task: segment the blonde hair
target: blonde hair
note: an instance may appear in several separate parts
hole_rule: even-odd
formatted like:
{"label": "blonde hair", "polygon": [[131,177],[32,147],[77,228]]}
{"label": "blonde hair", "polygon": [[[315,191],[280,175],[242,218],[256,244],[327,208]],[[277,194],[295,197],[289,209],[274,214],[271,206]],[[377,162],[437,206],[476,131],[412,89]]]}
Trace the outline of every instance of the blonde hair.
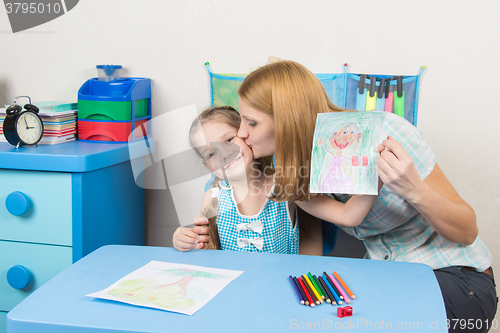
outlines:
{"label": "blonde hair", "polygon": [[[196,131],[200,129],[203,124],[213,121],[224,123],[238,130],[241,120],[239,114],[233,107],[227,106],[221,106],[219,107],[213,107],[203,111],[193,122],[190,127],[189,136],[190,145],[194,148],[198,155],[203,158],[195,146],[193,140],[193,136]],[[207,248],[219,250],[221,246],[216,221],[218,214],[218,197],[212,196],[208,205],[204,209],[202,213],[205,217],[208,217],[209,225],[209,242]],[[214,179],[211,183],[211,189],[217,188],[220,192],[220,179],[214,175]]]}
{"label": "blonde hair", "polygon": [[[214,121],[226,124],[238,130],[241,122],[241,118],[237,110],[230,106],[221,106],[217,107],[213,107],[203,111],[193,122],[190,127],[189,136],[190,145],[194,148],[198,155],[203,158],[196,148],[192,139],[195,132],[200,129],[203,124]],[[209,240],[208,249],[221,249],[221,246],[216,221],[218,214],[218,197],[212,197],[209,203],[202,213],[209,221]],[[269,173],[273,173],[273,169],[265,168],[272,160],[272,155],[271,157],[260,158],[256,162],[260,171]],[[221,179],[214,175],[214,179],[211,183],[211,189],[217,188],[220,193],[220,183]]]}
{"label": "blonde hair", "polygon": [[[308,200],[310,196],[309,191],[309,180],[310,161],[313,143],[313,137],[316,121],[316,115],[320,113],[344,111],[331,103],[321,83],[315,75],[299,63],[291,61],[279,61],[262,67],[250,73],[239,88],[239,96],[253,108],[268,114],[272,114],[275,122],[276,143],[275,154],[275,182],[278,189],[284,189],[291,184],[294,190],[290,192],[276,191],[269,199],[280,202],[287,201]],[[299,171],[305,166],[308,171],[306,177],[301,177]]]}

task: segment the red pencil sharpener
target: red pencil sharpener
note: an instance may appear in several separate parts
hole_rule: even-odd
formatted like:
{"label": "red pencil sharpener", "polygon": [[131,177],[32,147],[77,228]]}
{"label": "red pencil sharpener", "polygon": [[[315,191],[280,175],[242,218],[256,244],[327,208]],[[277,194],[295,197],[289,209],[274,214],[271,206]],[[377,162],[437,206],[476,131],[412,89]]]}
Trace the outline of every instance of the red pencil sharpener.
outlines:
{"label": "red pencil sharpener", "polygon": [[342,307],[337,308],[337,316],[340,318],[351,316],[352,316],[352,307],[350,306],[346,306],[342,308]]}

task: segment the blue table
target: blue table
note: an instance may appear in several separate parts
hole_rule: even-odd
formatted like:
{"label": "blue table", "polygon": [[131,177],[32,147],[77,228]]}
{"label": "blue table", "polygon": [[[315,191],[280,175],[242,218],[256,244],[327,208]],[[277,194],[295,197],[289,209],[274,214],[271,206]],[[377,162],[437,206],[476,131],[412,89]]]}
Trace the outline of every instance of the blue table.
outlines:
{"label": "blue table", "polygon": [[[147,247],[118,245],[114,246],[104,246],[78,261],[37,290],[11,311],[7,317],[7,333],[86,332],[177,332],[188,331],[223,332],[284,332],[315,328],[319,330],[350,329],[360,332],[392,329],[407,332],[445,332],[445,309],[438,284],[430,267],[419,264],[327,257],[199,250],[183,253],[171,248]],[[245,271],[192,316],[88,297],[84,295],[106,288],[124,276],[150,262],[152,260]],[[336,313],[337,307],[326,303],[313,308],[300,305],[288,279],[288,275],[314,274],[337,271],[350,287],[356,296],[356,300],[352,301],[353,317],[337,318]]]}

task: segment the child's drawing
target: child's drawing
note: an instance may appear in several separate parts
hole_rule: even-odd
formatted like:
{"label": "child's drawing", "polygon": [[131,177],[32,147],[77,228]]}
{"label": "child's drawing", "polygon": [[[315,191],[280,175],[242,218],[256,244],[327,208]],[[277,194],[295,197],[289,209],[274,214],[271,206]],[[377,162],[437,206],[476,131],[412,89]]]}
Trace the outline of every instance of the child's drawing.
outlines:
{"label": "child's drawing", "polygon": [[235,278],[240,275],[243,271],[235,271],[161,262],[153,261],[121,279],[105,290],[86,296],[108,299],[131,304],[155,308],[192,315]]}
{"label": "child's drawing", "polygon": [[311,169],[311,193],[335,193],[358,194],[377,194],[378,184],[378,178],[375,168],[377,155],[374,148],[381,142],[381,131],[385,114],[381,112],[342,112],[340,113],[324,113],[318,115],[314,136]]}

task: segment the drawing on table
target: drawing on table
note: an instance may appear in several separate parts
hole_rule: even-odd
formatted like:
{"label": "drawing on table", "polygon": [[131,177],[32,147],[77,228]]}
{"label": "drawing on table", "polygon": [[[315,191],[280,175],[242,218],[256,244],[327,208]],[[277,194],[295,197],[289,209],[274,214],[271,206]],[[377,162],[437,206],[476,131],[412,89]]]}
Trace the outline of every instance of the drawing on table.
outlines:
{"label": "drawing on table", "polygon": [[340,112],[318,114],[313,143],[311,170],[311,193],[334,193],[357,194],[377,194],[378,184],[378,178],[375,168],[377,155],[374,148],[381,142],[382,126],[385,114],[381,112]]}
{"label": "drawing on table", "polygon": [[236,271],[169,263],[153,261],[148,264],[124,277],[105,290],[88,295],[94,297],[108,299],[131,304],[155,308],[192,315],[242,272]]}

